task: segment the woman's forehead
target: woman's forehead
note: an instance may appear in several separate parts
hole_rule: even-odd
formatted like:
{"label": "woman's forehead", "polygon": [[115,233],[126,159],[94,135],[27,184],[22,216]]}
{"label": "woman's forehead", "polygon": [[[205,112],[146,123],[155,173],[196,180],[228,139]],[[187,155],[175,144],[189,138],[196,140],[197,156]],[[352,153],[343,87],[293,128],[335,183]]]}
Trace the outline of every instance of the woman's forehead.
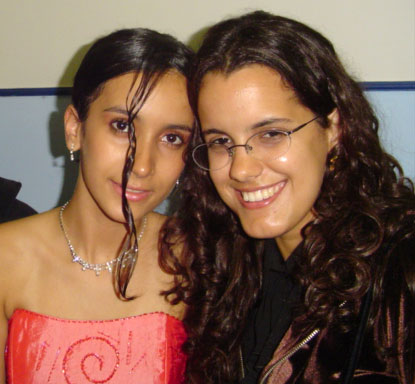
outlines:
{"label": "woman's forehead", "polygon": [[300,103],[292,89],[288,87],[277,72],[267,67],[258,65],[250,65],[228,74],[214,72],[207,74],[199,94],[198,107],[199,117],[204,129],[219,128],[219,126],[243,126],[251,128],[268,120],[277,120],[281,122],[289,122],[296,114],[302,114],[307,109]]}

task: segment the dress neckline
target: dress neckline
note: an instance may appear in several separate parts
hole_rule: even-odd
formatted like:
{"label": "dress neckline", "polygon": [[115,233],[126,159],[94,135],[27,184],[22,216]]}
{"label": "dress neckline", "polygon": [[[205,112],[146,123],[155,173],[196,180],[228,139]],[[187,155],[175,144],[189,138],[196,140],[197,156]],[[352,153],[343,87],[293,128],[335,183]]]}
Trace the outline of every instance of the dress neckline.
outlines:
{"label": "dress neckline", "polygon": [[179,319],[172,315],[162,311],[154,311],[125,317],[110,319],[95,320],[91,320],[69,319],[51,315],[43,314],[33,311],[21,308],[18,308],[13,311],[12,315],[9,319],[9,322],[13,320],[19,313],[50,320],[62,322],[79,323],[79,324],[86,323],[109,323],[123,321],[129,321],[150,316],[160,316],[168,318],[182,325],[184,323]]}

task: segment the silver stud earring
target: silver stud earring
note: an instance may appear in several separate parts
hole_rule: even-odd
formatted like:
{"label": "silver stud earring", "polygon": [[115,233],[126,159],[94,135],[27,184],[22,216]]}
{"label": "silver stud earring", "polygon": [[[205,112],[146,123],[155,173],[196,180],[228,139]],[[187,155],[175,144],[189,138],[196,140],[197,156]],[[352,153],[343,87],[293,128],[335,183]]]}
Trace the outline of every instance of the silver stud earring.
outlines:
{"label": "silver stud earring", "polygon": [[72,142],[70,149],[70,161],[73,162],[74,162],[75,159],[74,154],[74,145]]}
{"label": "silver stud earring", "polygon": [[178,187],[180,184],[180,179],[179,178],[177,179],[175,185],[176,183],[176,187]]}

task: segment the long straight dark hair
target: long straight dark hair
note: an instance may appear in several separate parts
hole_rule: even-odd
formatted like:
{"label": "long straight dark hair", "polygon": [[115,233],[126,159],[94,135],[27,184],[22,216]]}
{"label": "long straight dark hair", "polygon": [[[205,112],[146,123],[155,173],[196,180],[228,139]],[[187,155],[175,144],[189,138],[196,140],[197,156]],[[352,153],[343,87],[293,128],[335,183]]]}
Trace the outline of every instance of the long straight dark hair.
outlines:
{"label": "long straight dark hair", "polygon": [[[188,79],[190,70],[190,66],[194,53],[182,43],[171,36],[147,29],[137,28],[119,30],[97,40],[87,52],[75,76],[72,94],[72,101],[80,119],[83,123],[87,118],[90,104],[99,96],[106,82],[111,79],[127,73],[136,73],[136,79],[132,82],[129,94],[126,99],[126,107],[128,114],[128,130],[129,146],[126,156],[122,177],[123,194],[122,199],[122,208],[128,229],[128,233],[121,251],[121,258],[115,269],[115,290],[121,299],[130,300],[126,293],[129,282],[136,263],[138,247],[135,223],[133,215],[125,195],[126,186],[133,167],[136,149],[136,140],[135,131],[132,123],[161,77],[169,70],[176,70]],[[137,88],[133,95],[132,91],[139,75],[140,79]]]}

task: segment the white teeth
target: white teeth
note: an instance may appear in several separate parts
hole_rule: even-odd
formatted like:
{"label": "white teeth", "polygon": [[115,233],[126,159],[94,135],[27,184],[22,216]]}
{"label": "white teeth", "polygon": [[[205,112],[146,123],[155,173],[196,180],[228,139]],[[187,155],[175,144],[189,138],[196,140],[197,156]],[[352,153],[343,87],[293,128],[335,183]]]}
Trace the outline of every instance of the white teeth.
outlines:
{"label": "white teeth", "polygon": [[130,189],[131,188],[126,188],[127,193],[128,192],[135,193],[140,193],[141,191],[140,190]]}
{"label": "white teeth", "polygon": [[244,201],[249,202],[257,202],[262,201],[271,197],[276,193],[283,187],[284,183],[280,183],[270,188],[262,189],[258,190],[254,192],[242,192],[242,196]]}

